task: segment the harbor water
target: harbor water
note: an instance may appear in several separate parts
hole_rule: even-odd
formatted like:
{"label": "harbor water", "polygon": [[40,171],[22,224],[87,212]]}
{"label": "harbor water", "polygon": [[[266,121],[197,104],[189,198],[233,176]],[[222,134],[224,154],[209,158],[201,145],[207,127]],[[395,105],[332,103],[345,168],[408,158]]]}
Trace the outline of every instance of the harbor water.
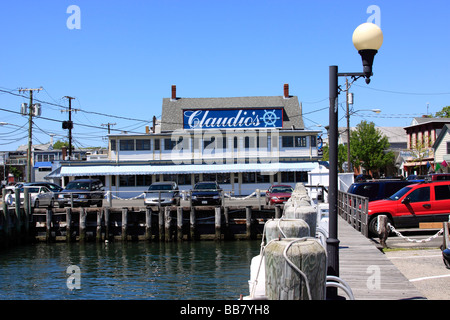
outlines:
{"label": "harbor water", "polygon": [[211,241],[181,242],[140,242],[80,243],[41,243],[17,246],[0,252],[0,299],[33,300],[108,300],[112,299],[123,300],[142,300],[146,299],[157,300],[201,300],[237,300],[241,294],[247,295],[251,259],[259,253],[261,241],[240,241],[218,242]]}

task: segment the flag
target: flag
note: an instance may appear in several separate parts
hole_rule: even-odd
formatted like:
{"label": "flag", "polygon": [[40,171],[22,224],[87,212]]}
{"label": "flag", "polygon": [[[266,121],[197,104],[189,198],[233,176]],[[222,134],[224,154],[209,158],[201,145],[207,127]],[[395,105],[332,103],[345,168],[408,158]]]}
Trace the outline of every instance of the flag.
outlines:
{"label": "flag", "polygon": [[444,160],[441,164],[441,166],[446,167],[448,166],[446,165],[448,165],[446,161]]}
{"label": "flag", "polygon": [[440,168],[440,164],[438,163],[436,163],[435,171],[437,172]]}

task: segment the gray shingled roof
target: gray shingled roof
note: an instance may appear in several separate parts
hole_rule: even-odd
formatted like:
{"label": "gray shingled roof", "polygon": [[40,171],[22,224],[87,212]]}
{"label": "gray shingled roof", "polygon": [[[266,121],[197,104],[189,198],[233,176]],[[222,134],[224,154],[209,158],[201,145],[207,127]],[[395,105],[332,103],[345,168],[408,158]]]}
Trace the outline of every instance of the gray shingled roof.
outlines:
{"label": "gray shingled roof", "polygon": [[297,129],[304,129],[304,125],[302,117],[302,111],[296,96],[291,96],[287,99],[282,96],[260,96],[256,97],[239,97],[217,98],[179,98],[175,100],[168,98],[163,99],[161,123],[161,132],[171,131],[183,128],[183,110],[194,109],[216,109],[255,108],[263,108],[284,107],[283,124],[283,129],[291,129],[293,125]]}

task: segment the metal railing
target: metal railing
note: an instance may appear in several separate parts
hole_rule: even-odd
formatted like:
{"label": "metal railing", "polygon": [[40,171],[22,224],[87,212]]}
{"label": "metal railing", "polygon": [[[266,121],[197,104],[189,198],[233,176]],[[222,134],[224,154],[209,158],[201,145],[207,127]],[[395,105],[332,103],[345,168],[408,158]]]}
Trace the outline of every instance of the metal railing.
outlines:
{"label": "metal railing", "polygon": [[368,210],[369,198],[356,195],[340,191],[338,193],[338,214],[342,217],[356,230],[361,232],[364,236],[369,237],[368,220]]}

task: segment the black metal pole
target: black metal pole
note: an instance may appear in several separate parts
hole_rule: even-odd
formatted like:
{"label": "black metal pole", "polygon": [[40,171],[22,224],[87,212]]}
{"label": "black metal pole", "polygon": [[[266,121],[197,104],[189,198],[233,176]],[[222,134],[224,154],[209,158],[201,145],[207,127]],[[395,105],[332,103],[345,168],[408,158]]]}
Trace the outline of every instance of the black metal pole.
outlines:
{"label": "black metal pole", "polygon": [[[337,219],[338,219],[337,203],[338,187],[338,66],[329,66],[329,99],[330,103],[329,112],[329,129],[328,133],[329,139],[329,187],[328,191],[329,203],[329,236],[327,240],[327,248],[328,258],[327,275],[339,276],[339,247]],[[337,288],[329,288],[327,291],[327,298],[332,299],[337,297]]]}

